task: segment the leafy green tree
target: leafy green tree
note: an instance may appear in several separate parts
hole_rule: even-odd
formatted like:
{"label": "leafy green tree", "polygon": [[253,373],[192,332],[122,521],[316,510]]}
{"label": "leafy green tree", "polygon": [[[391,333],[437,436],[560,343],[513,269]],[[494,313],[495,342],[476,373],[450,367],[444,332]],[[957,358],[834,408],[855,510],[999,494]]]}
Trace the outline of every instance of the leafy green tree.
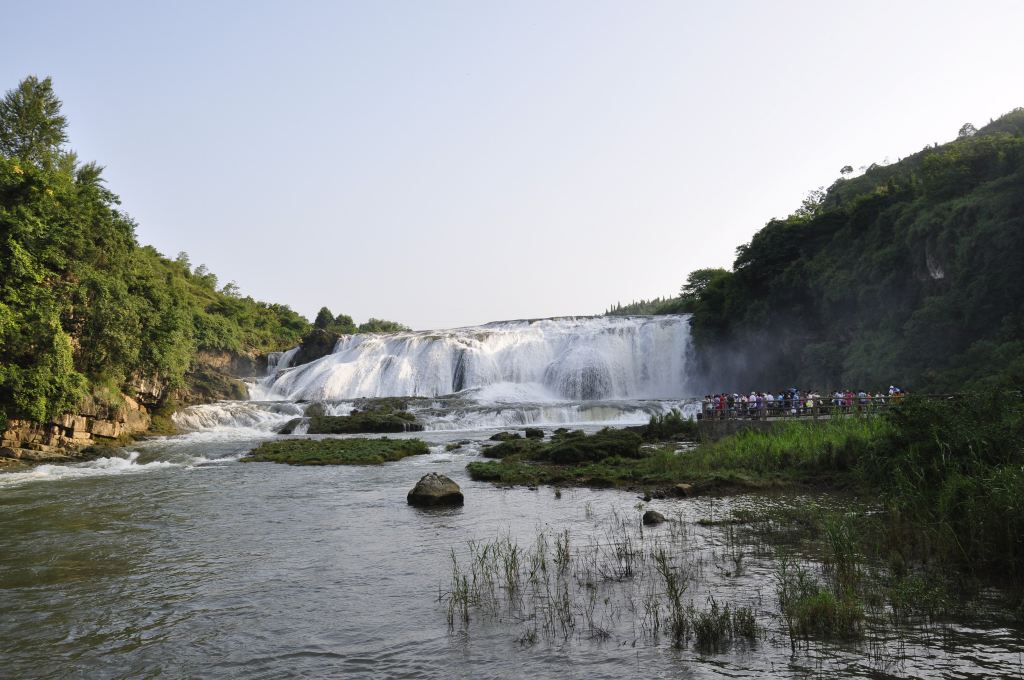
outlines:
{"label": "leafy green tree", "polygon": [[136,242],[134,221],[120,211],[118,197],[106,187],[99,164],[80,162],[76,155],[64,149],[66,123],[48,80],[28,78],[0,101],[0,424],[14,417],[45,421],[72,410],[94,387],[127,386],[136,378],[144,377],[175,385],[183,383],[199,349],[252,354],[294,346],[309,327],[308,321],[284,305],[273,305],[242,297],[233,282],[218,292],[215,277],[204,265],[192,272],[185,252],[173,261]]}
{"label": "leafy green tree", "polygon": [[359,331],[351,316],[344,314],[338,314],[332,322],[330,329],[337,333],[345,335],[354,334]]}
{"label": "leafy green tree", "polygon": [[794,212],[794,216],[805,219],[809,219],[814,217],[821,213],[826,195],[825,187],[819,187],[810,191],[802,201],[800,207]]}
{"label": "leafy green tree", "polygon": [[51,79],[47,77],[41,81],[35,76],[28,76],[16,88],[7,92],[0,102],[0,154],[47,168],[56,160],[61,146],[66,140],[67,120],[60,114],[61,102],[53,92]]}
{"label": "leafy green tree", "polygon": [[315,328],[324,329],[328,329],[334,321],[334,314],[326,307],[322,307],[319,311],[315,319],[313,324]]}
{"label": "leafy green tree", "polygon": [[689,302],[696,303],[700,301],[702,294],[706,291],[709,286],[717,280],[730,275],[729,271],[722,268],[706,268],[696,270],[690,273],[685,284],[681,287],[680,296]]}
{"label": "leafy green tree", "polygon": [[368,321],[358,326],[358,332],[363,333],[386,333],[405,332],[410,330],[410,328],[402,324],[396,322],[374,318],[370,318]]}

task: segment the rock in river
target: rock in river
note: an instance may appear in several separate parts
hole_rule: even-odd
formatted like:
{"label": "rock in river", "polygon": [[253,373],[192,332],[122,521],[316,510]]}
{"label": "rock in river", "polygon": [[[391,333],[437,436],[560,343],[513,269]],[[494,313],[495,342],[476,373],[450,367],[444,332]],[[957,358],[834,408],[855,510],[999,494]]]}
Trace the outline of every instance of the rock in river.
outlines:
{"label": "rock in river", "polygon": [[407,495],[407,501],[410,505],[419,506],[461,505],[465,502],[459,486],[447,476],[431,473],[422,477],[416,485]]}
{"label": "rock in river", "polygon": [[659,512],[652,510],[648,510],[643,515],[642,521],[644,525],[656,525],[665,522],[666,518]]}

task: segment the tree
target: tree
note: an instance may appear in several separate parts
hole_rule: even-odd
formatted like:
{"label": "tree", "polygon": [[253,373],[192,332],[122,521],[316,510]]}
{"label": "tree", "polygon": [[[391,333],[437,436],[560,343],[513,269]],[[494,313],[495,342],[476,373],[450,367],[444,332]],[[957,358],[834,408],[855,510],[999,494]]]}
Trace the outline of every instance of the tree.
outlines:
{"label": "tree", "polygon": [[961,139],[970,137],[974,136],[978,132],[974,125],[968,122],[963,125],[960,129],[958,133],[958,138]]}
{"label": "tree", "polygon": [[65,117],[60,115],[61,103],[53,92],[51,79],[48,77],[41,81],[35,76],[29,76],[22,81],[17,88],[8,91],[0,102],[0,153],[7,157],[34,163],[45,168],[51,167],[60,153],[60,147],[67,139],[66,132],[67,122]]}
{"label": "tree", "polygon": [[201,264],[194,270],[193,275],[203,286],[212,291],[217,289],[217,278],[215,274],[209,270],[205,264]]}
{"label": "tree", "polygon": [[841,175],[845,176],[850,174],[854,171],[852,166],[850,165],[846,165],[841,168],[840,173]]}
{"label": "tree", "polygon": [[396,322],[374,318],[370,318],[366,323],[359,325],[358,332],[363,333],[389,333],[409,331],[410,328],[402,324]]}
{"label": "tree", "polygon": [[818,215],[821,211],[823,207],[826,194],[823,186],[810,191],[803,200],[800,207],[795,211],[794,216],[802,218],[812,218]]}
{"label": "tree", "polygon": [[339,314],[334,320],[330,329],[340,334],[354,334],[358,332],[358,330],[351,316],[344,314]]}
{"label": "tree", "polygon": [[325,306],[320,309],[314,321],[314,326],[319,329],[328,329],[332,324],[334,320],[334,316],[330,310]]}
{"label": "tree", "polygon": [[687,283],[682,286],[680,292],[680,297],[692,302],[698,302],[703,294],[710,284],[718,279],[731,275],[728,271],[722,268],[705,268],[696,270],[690,273],[687,279]]}

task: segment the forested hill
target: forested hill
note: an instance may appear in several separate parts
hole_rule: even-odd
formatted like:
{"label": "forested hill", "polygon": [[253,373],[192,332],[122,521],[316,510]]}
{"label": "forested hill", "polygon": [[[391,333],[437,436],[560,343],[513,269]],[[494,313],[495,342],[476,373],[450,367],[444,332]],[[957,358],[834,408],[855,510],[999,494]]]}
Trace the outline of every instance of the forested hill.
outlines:
{"label": "forested hill", "polygon": [[286,306],[264,303],[240,296],[232,283],[218,290],[216,278],[203,267],[192,268],[184,254],[173,261],[136,242],[134,222],[118,208],[118,197],[106,187],[99,165],[81,162],[66,146],[65,121],[49,81],[28,78],[0,102],[0,425],[13,416],[41,422],[74,410],[89,394],[100,393],[114,399],[121,388],[131,392],[132,384],[159,385],[157,393],[181,385],[199,350],[252,354],[295,344],[310,323]]}
{"label": "forested hill", "polygon": [[1024,109],[1016,109],[978,130],[966,124],[955,141],[923,150],[893,165],[869,167],[860,177],[841,178],[825,191],[813,193],[791,217],[771,221],[738,250],[732,270],[710,269],[693,272],[679,297],[657,305],[657,313],[689,311],[706,390],[760,389],[794,385],[810,388],[861,387],[882,388],[894,382],[912,390],[953,391],[1024,385]]}
{"label": "forested hill", "polygon": [[[229,368],[234,361],[296,345],[312,324],[285,305],[263,303],[241,295],[233,282],[219,288],[217,278],[203,266],[193,267],[184,253],[172,260],[137,242],[134,221],[119,209],[118,197],[106,187],[100,165],[81,161],[67,148],[66,121],[50,81],[29,77],[0,101],[0,432],[10,418],[46,423],[77,409],[85,402],[118,407],[125,393],[152,408],[179,388],[192,389],[192,395],[213,397],[224,381],[200,368]],[[370,332],[389,322],[372,320]]]}

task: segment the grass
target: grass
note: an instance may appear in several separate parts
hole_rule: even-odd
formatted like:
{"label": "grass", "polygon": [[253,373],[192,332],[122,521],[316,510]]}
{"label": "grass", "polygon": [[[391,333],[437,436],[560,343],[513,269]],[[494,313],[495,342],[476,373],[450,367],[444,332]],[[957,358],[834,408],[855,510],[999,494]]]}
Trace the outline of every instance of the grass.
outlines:
{"label": "grass", "polygon": [[404,439],[396,440],[386,439],[351,438],[349,439],[296,439],[265,442],[241,459],[245,462],[267,462],[284,463],[292,465],[374,465],[399,460],[409,456],[429,453],[427,445],[419,439]]}
{"label": "grass", "polygon": [[713,597],[709,597],[709,606],[701,611],[691,606],[688,611],[695,646],[699,651],[707,653],[723,651],[733,640],[744,639],[751,641],[757,638],[760,631],[752,608],[746,607],[732,608],[727,602],[723,608]]}
{"label": "grass", "polygon": [[890,430],[882,419],[850,419],[810,422],[785,422],[768,432],[748,431],[714,442],[702,443],[680,453],[676,445],[640,449],[637,433],[614,434],[610,430],[589,436],[575,435],[546,445],[529,440],[513,440],[488,448],[483,455],[502,462],[480,461],[470,463],[467,469],[473,479],[511,485],[551,484],[633,488],[668,487],[681,483],[694,484],[699,492],[764,489],[803,484],[846,484],[856,464],[858,452]]}
{"label": "grass", "polygon": [[449,627],[467,630],[481,621],[496,622],[516,628],[515,640],[524,647],[543,641],[559,645],[572,640],[614,641],[618,645],[659,642],[663,638],[679,649],[691,644],[702,654],[725,652],[735,641],[755,639],[763,631],[753,609],[709,599],[707,607],[700,609],[683,601],[689,586],[699,576],[701,560],[687,543],[690,535],[680,523],[673,532],[644,532],[638,516],[616,510],[594,525],[595,532],[581,537],[570,535],[568,528],[551,536],[543,529],[524,547],[507,535],[490,540],[470,541],[463,552],[450,551],[451,571],[447,586],[439,588],[438,601],[446,608]]}
{"label": "grass", "polygon": [[[872,540],[885,550],[919,561],[938,562],[958,571],[1018,583],[1024,582],[1024,458],[1024,401],[1018,393],[991,393],[941,400],[910,397],[881,417],[779,422],[768,431],[747,430],[717,441],[701,443],[688,450],[677,451],[677,445],[635,449],[626,435],[607,430],[588,437],[569,433],[551,443],[511,443],[490,453],[501,461],[477,461],[467,466],[472,479],[511,485],[545,485],[669,489],[679,483],[691,484],[696,493],[807,487],[853,490],[880,500],[887,512]],[[660,426],[653,420],[646,430],[653,432]]]}
{"label": "grass", "polygon": [[[789,529],[812,533],[822,548],[823,573],[787,584],[783,599],[795,637],[856,637],[866,607],[888,602],[894,617],[916,614],[916,599],[923,599],[920,609],[930,613],[947,609],[948,580],[967,592],[981,584],[1006,585],[1009,597],[1024,601],[1024,457],[1024,403],[1019,394],[997,393],[948,400],[908,398],[881,417],[782,422],[768,431],[748,431],[678,452],[676,445],[637,449],[636,455],[622,455],[607,432],[589,436],[565,432],[558,442],[510,445],[501,460],[472,462],[467,468],[473,479],[505,484],[606,487],[671,490],[675,484],[688,483],[696,493],[795,488],[845,490],[871,498],[876,510],[869,516],[788,517]],[[887,564],[888,573],[866,585],[863,563]],[[681,630],[682,619],[670,613],[667,624]],[[742,571],[742,553],[736,553],[732,572]],[[551,454],[556,450],[569,451],[565,456]],[[602,438],[609,446],[596,446]]]}

